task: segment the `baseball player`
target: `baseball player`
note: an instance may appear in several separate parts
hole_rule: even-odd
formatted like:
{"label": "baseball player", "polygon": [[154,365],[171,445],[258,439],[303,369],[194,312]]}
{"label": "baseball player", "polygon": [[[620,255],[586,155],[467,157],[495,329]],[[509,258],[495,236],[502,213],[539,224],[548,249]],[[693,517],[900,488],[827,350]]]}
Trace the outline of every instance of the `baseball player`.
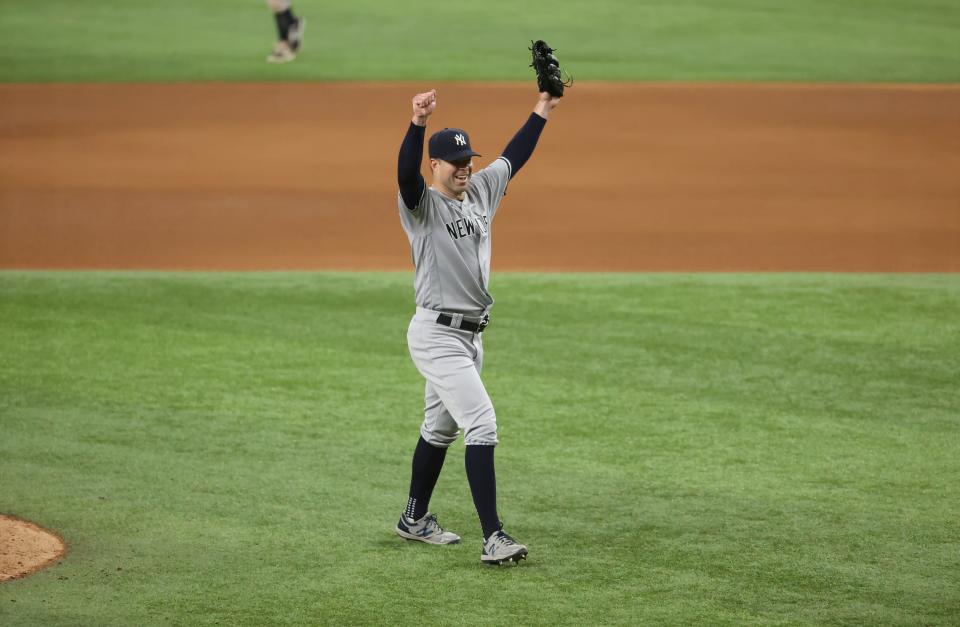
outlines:
{"label": "baseball player", "polygon": [[501,156],[484,169],[474,172],[473,157],[480,155],[472,149],[469,136],[463,129],[444,128],[429,138],[429,162],[433,184],[428,188],[420,173],[426,124],[437,105],[436,89],[413,97],[413,115],[398,156],[399,216],[410,243],[415,270],[415,293],[416,311],[408,327],[407,341],[412,360],[426,380],[424,417],[412,462],[412,474],[407,506],[394,530],[402,537],[431,544],[459,543],[460,536],[441,528],[435,515],[426,511],[449,446],[464,432],[466,473],[483,533],[482,563],[517,562],[527,556],[528,548],[503,531],[497,510],[494,451],[498,441],[495,411],[480,376],[483,358],[481,334],[489,323],[489,311],[494,302],[488,290],[491,253],[491,225],[510,180],[519,172],[532,153],[548,117],[560,99],[542,91],[532,114],[504,149]]}
{"label": "baseball player", "polygon": [[293,14],[290,0],[265,0],[274,15],[278,32],[278,39],[273,50],[265,59],[270,63],[285,63],[295,60],[296,55],[300,48],[303,38],[306,22],[302,17],[298,18]]}

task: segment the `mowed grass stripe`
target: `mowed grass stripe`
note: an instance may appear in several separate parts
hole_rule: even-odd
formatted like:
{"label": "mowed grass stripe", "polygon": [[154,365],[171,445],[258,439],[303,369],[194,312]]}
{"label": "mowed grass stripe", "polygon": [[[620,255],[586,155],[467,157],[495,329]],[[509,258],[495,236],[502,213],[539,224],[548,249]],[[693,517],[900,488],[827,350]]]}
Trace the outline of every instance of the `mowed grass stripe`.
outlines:
{"label": "mowed grass stripe", "polygon": [[799,0],[788,3],[753,0],[634,2],[627,0],[557,0],[547,9],[505,0],[489,0],[481,4],[438,4],[425,11],[405,3],[359,0],[347,3],[298,0],[293,9],[308,20],[304,46],[296,62],[278,67],[264,62],[276,36],[273,17],[262,2],[168,0],[158,3],[107,0],[20,2],[0,1],[0,82],[170,81],[493,80],[533,80],[526,48],[532,39],[547,39],[576,80],[735,81],[960,82],[960,5],[942,0],[844,0]]}
{"label": "mowed grass stripe", "polygon": [[421,408],[422,381],[406,354],[405,331],[413,305],[410,273],[268,273],[234,274],[2,272],[0,278],[0,508],[60,531],[72,547],[62,565],[0,588],[0,622],[7,624],[393,624],[410,621],[444,624],[833,623],[952,623],[960,609],[960,465],[956,453],[960,438],[960,279],[955,275],[494,275],[494,319],[485,337],[485,379],[497,409],[502,439],[497,458],[501,517],[532,553],[520,569],[481,568],[479,530],[462,467],[462,443],[453,448],[431,506],[445,525],[464,536],[462,545],[438,548],[404,542],[390,532],[404,501]]}

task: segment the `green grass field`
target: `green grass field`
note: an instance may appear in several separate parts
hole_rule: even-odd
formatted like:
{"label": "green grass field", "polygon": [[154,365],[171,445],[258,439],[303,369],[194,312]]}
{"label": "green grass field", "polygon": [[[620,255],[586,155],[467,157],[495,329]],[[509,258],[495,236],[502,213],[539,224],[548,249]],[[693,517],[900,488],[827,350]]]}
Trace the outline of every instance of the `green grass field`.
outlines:
{"label": "green grass field", "polygon": [[272,17],[262,0],[166,0],[157,3],[144,0],[39,0],[35,2],[0,1],[0,82],[234,80],[238,81],[361,80],[531,80],[527,47],[529,40],[542,37],[560,50],[559,56],[576,80],[960,82],[960,3],[950,0],[798,0],[791,2],[744,0],[635,2],[631,0],[557,0],[548,4],[502,0],[473,3],[419,5],[381,0],[356,0],[346,3],[294,0],[294,7],[309,19],[305,49],[297,62],[279,68],[263,63],[275,35]]}
{"label": "green grass field", "polygon": [[446,526],[466,536],[462,545],[436,548],[402,541],[390,532],[405,499],[423,386],[406,352],[405,329],[413,305],[410,273],[221,274],[1,272],[0,282],[0,510],[39,521],[63,534],[71,550],[60,566],[0,586],[0,625],[526,624],[956,624],[960,611],[960,279],[955,275],[494,275],[497,304],[486,340],[485,380],[498,410],[502,438],[497,457],[501,515],[512,532],[531,547],[531,558],[517,569],[480,566],[479,530],[462,467],[462,442],[452,450],[432,504]]}
{"label": "green grass field", "polygon": [[[460,546],[432,547],[400,541],[391,531],[404,502],[422,405],[422,381],[406,353],[405,330],[413,305],[410,273],[69,273],[0,271],[0,511],[34,520],[63,534],[71,550],[61,565],[0,586],[0,625],[330,625],[959,624],[960,604],[960,275],[706,275],[494,274],[492,288],[498,302],[486,340],[485,379],[497,408],[502,442],[497,454],[501,517],[532,554],[519,568],[484,568],[479,563],[479,528],[462,467],[462,442],[452,450],[432,504],[444,525],[466,537]],[[490,2],[426,7],[372,0],[337,3],[293,0],[309,23],[304,51],[295,63],[276,68],[263,61],[276,35],[263,0],[82,0],[0,1],[0,82],[135,81],[533,80],[526,49],[530,38],[548,39],[576,80],[960,82],[960,2],[941,0],[741,0]]]}

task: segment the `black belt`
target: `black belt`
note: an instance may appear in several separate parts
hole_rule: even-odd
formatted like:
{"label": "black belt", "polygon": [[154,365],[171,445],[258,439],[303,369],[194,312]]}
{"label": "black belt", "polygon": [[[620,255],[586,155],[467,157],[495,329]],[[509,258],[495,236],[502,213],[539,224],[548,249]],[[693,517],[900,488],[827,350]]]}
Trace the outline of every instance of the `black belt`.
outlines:
{"label": "black belt", "polygon": [[461,320],[457,326],[455,323],[455,317],[449,314],[440,313],[435,321],[439,324],[475,333],[481,333],[489,325],[489,315],[485,314],[478,322],[473,322],[459,315],[455,316]]}

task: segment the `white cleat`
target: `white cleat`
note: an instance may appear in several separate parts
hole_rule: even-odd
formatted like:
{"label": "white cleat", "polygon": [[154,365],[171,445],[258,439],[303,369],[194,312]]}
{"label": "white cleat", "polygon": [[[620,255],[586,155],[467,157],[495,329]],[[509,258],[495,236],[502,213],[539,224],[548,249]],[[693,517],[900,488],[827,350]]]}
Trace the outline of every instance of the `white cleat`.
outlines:
{"label": "white cleat", "polygon": [[510,562],[519,563],[520,560],[526,559],[528,554],[528,550],[526,546],[517,542],[509,535],[501,529],[492,534],[485,542],[481,556],[481,561],[486,564],[494,564],[499,565]]}
{"label": "white cleat", "polygon": [[286,63],[295,60],[296,55],[287,42],[283,41],[278,41],[275,46],[272,52],[267,56],[266,61],[269,63]]}
{"label": "white cleat", "polygon": [[395,529],[396,533],[403,538],[439,545],[460,543],[460,536],[442,529],[438,523],[435,515],[428,512],[420,519],[416,521],[402,515]]}

